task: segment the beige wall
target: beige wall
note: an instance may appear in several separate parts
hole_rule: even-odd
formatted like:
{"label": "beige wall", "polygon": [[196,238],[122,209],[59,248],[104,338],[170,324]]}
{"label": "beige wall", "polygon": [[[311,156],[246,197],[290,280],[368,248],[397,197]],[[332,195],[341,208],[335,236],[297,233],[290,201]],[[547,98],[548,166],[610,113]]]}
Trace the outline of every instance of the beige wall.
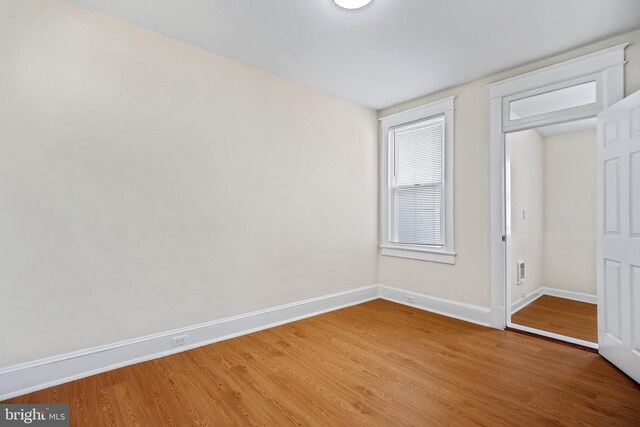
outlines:
{"label": "beige wall", "polygon": [[632,42],[626,49],[625,90],[627,95],[640,89],[640,29],[563,54],[426,96],[379,111],[380,117],[450,96],[455,94],[455,167],[454,176],[455,230],[456,264],[452,266],[429,262],[380,256],[380,282],[435,296],[488,307],[490,303],[490,245],[489,124],[488,95],[485,85],[503,79],[624,42]]}
{"label": "beige wall", "polygon": [[[596,130],[589,130],[547,137],[543,137],[535,130],[507,134],[507,149],[510,157],[511,207],[511,243],[509,247],[512,276],[511,301],[515,302],[541,287],[547,287],[596,295],[596,233],[595,229],[596,201]],[[526,262],[526,277],[522,285],[517,285],[516,265],[519,258]]]}
{"label": "beige wall", "polygon": [[353,288],[377,283],[377,130],[376,112],[62,0],[0,0],[0,325],[0,367]]}
{"label": "beige wall", "polygon": [[[510,167],[510,204],[511,210],[509,255],[511,274],[511,301],[515,302],[542,286],[543,266],[543,243],[545,227],[544,217],[545,213],[544,204],[545,197],[544,172],[544,138],[535,130],[526,130],[506,135],[507,150]],[[519,286],[517,282],[517,263],[520,259],[525,262],[525,278]]]}
{"label": "beige wall", "polygon": [[578,132],[544,138],[544,209],[545,213],[544,242],[544,265],[543,280],[544,286],[565,290],[596,295],[596,130]]}
{"label": "beige wall", "polygon": [[627,50],[626,93],[640,90],[640,30],[584,48],[379,111],[381,116],[455,94],[455,214],[457,262],[455,266],[377,256],[377,151],[375,113],[343,100],[83,8],[65,0],[0,0],[0,314],[2,348],[0,362],[2,366],[152,333],[364,285],[380,282],[437,296],[485,306],[489,305],[489,118],[486,84],[625,41],[634,42]]}

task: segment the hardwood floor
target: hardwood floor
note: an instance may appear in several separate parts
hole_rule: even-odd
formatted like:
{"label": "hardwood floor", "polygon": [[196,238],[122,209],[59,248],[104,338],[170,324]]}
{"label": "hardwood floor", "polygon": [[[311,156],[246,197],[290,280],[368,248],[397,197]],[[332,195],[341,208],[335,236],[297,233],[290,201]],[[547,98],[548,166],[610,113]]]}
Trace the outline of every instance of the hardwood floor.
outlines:
{"label": "hardwood floor", "polygon": [[269,425],[384,426],[407,425],[485,425],[489,426],[526,425],[640,425],[640,386],[596,354],[519,334],[487,328],[382,300],[367,303],[84,379],[12,399],[7,403],[71,403],[72,426],[106,426]]}
{"label": "hardwood floor", "polygon": [[512,315],[512,323],[535,328],[597,343],[597,305],[546,295],[544,295]]}

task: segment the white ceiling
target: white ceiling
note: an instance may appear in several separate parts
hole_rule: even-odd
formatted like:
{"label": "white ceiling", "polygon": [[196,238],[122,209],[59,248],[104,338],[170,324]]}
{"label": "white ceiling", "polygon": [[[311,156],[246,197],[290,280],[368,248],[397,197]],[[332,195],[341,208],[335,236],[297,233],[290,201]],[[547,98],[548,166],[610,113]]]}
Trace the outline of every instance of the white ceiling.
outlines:
{"label": "white ceiling", "polygon": [[374,108],[378,109],[564,51],[619,33],[640,27],[640,0],[374,0],[365,8],[353,11],[341,9],[330,0],[75,0],[80,3],[114,16],[288,78]]}

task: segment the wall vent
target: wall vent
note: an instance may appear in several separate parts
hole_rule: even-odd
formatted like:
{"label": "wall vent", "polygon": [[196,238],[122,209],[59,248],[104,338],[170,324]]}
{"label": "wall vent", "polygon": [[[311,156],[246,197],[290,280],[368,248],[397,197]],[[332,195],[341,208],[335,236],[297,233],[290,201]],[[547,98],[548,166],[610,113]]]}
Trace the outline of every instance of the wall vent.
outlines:
{"label": "wall vent", "polygon": [[523,280],[525,277],[525,263],[522,259],[517,262],[517,284],[520,285],[522,284]]}

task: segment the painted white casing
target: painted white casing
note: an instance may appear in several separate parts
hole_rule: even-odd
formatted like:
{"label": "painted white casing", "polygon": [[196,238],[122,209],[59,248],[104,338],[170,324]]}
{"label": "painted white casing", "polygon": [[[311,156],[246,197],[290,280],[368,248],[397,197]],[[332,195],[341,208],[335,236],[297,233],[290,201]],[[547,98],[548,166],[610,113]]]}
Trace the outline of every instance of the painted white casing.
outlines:
{"label": "painted white casing", "polygon": [[[509,289],[506,283],[511,283],[510,269],[505,269],[506,245],[505,190],[505,134],[510,132],[592,117],[607,107],[622,99],[624,95],[624,50],[628,42],[524,74],[496,82],[488,85],[490,109],[490,159],[491,251],[491,326],[501,329],[507,325],[510,319]],[[574,108],[521,119],[509,119],[507,110],[509,101],[519,99],[523,96],[537,94],[570,86],[585,81],[596,81],[597,102],[591,106]]]}

